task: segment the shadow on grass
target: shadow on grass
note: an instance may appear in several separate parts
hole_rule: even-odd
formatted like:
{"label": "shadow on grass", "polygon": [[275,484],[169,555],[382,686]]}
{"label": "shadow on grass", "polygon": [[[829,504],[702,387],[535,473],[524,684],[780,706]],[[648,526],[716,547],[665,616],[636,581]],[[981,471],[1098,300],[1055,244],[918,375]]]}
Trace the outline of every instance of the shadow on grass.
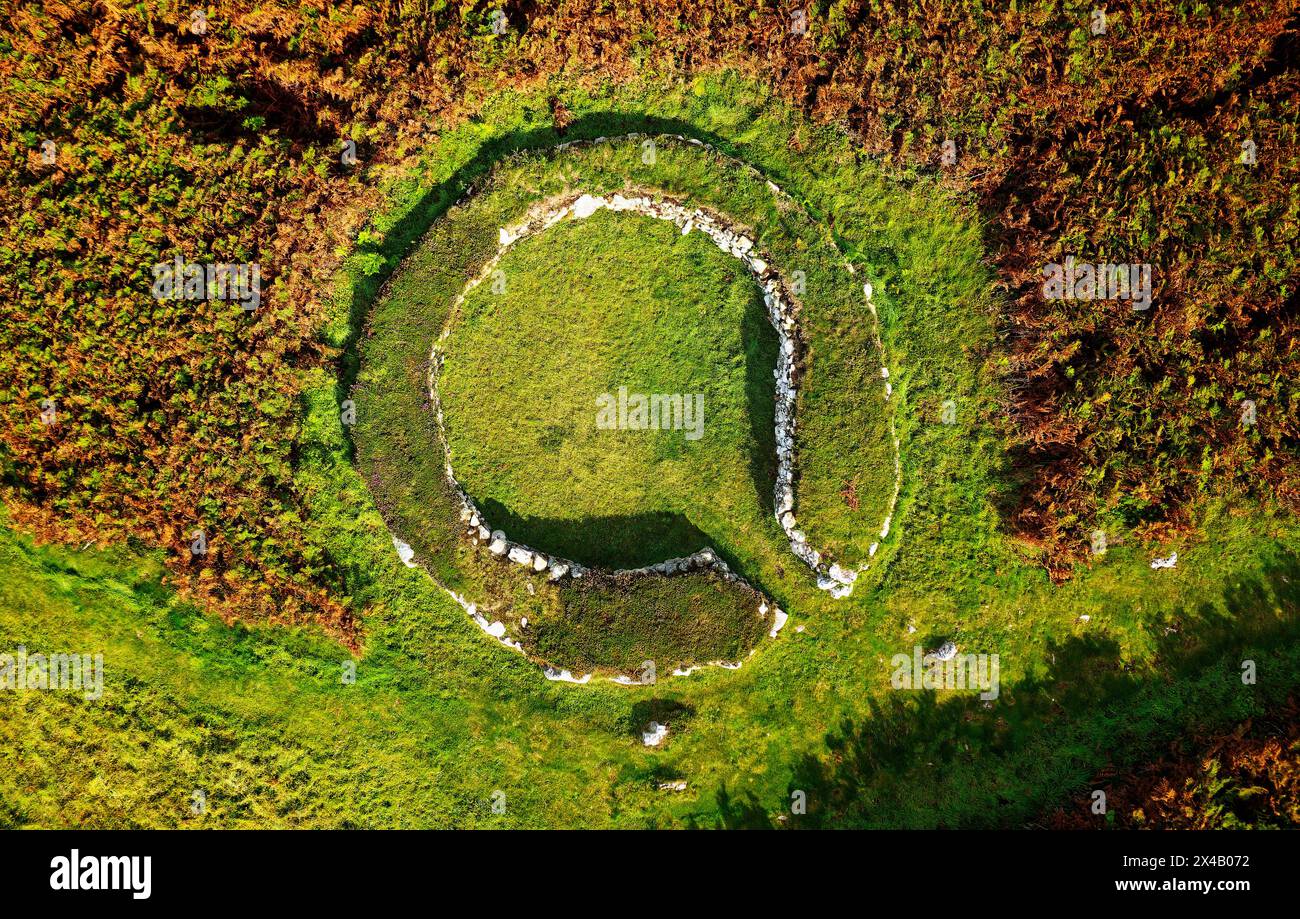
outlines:
{"label": "shadow on grass", "polygon": [[[967,827],[1027,826],[1044,810],[1082,788],[1105,766],[1121,767],[1156,756],[1173,738],[1189,730],[1220,727],[1282,703],[1300,680],[1300,558],[1284,554],[1220,598],[1180,610],[1157,645],[1156,672],[1132,673],[1121,664],[1121,650],[1113,640],[1082,636],[1049,646],[1050,671],[1002,690],[1000,698],[987,707],[973,694],[942,699],[932,690],[898,691],[871,702],[869,717],[845,721],[825,738],[825,753],[796,761],[784,801],[761,801],[751,794],[739,799],[723,785],[714,798],[719,816],[690,821],[732,828],[795,828],[912,826]],[[1247,686],[1241,678],[1243,659],[1255,660],[1259,682]],[[792,797],[801,790],[807,798],[807,814],[791,814]]]}
{"label": "shadow on grass", "polygon": [[657,697],[633,703],[628,728],[628,733],[640,739],[651,722],[669,727],[675,737],[681,734],[695,714],[695,707],[670,698]]}
{"label": "shadow on grass", "polygon": [[629,515],[598,516],[573,519],[552,519],[518,514],[494,499],[485,499],[478,503],[490,524],[503,530],[510,539],[530,546],[543,553],[556,555],[590,567],[606,569],[635,568],[653,564],[671,558],[689,555],[712,544],[712,540],[683,514],[671,512],[651,512]]}
{"label": "shadow on grass", "polygon": [[762,515],[770,516],[774,513],[776,472],[775,408],[776,390],[774,373],[779,349],[778,336],[766,313],[766,308],[761,297],[752,300],[742,320],[742,336],[746,351],[746,396],[751,438],[753,446],[749,460],[749,470]]}

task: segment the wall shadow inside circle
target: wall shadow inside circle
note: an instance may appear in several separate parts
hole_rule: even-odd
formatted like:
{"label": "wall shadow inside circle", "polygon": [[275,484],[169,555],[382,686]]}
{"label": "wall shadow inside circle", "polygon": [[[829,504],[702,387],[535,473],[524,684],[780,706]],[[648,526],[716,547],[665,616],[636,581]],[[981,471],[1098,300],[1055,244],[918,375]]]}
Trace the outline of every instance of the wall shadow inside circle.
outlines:
{"label": "wall shadow inside circle", "polygon": [[651,512],[629,515],[593,516],[569,519],[544,518],[516,513],[496,500],[486,499],[477,503],[491,527],[504,531],[509,539],[529,546],[537,551],[601,569],[623,569],[647,566],[675,557],[683,557],[713,545],[713,541],[683,514],[670,512]]}

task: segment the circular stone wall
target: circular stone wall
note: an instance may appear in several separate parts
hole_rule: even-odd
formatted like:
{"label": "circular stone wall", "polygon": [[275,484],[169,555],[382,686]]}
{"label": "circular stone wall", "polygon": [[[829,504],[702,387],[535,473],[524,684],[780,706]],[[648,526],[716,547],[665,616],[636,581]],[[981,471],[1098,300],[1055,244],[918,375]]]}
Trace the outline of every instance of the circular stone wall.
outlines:
{"label": "circular stone wall", "polygon": [[[679,139],[632,136],[559,149],[503,164],[482,188],[443,218],[394,278],[376,313],[402,319],[406,338],[424,333],[437,342],[428,376],[434,425],[423,430],[395,412],[381,438],[358,437],[359,458],[375,472],[370,479],[395,533],[495,636],[552,664],[631,671],[639,655],[683,669],[713,659],[738,660],[763,633],[776,634],[785,615],[747,581],[791,563],[813,569],[811,581],[834,596],[846,596],[887,533],[899,482],[897,449],[871,291],[818,225],[772,183],[712,150]],[[472,320],[482,284],[510,280],[501,262],[518,242],[564,221],[584,221],[603,208],[617,210],[620,221],[661,220],[688,236],[697,229],[763,288],[765,315],[778,339],[770,420],[774,483],[765,488],[761,456],[741,488],[712,488],[698,475],[675,508],[712,546],[694,557],[636,569],[589,571],[552,549],[520,543],[471,498],[454,476],[455,438],[448,458],[436,383],[448,354],[444,347],[466,308]],[[460,450],[481,451],[471,469],[507,518],[511,510],[501,498],[518,499],[518,469],[492,479],[490,429],[492,421],[466,413],[466,432],[478,424],[478,433],[460,442]],[[411,377],[406,358],[376,354],[375,395],[398,397],[399,377]],[[453,357],[452,384],[469,407],[474,386],[492,386],[490,368],[482,365],[458,381]],[[631,525],[624,547],[652,542]],[[533,451],[548,441],[543,425],[528,441]],[[674,584],[671,590],[649,589],[647,579]],[[750,429],[763,413],[746,407]],[[569,545],[581,549],[580,533],[572,532]]]}

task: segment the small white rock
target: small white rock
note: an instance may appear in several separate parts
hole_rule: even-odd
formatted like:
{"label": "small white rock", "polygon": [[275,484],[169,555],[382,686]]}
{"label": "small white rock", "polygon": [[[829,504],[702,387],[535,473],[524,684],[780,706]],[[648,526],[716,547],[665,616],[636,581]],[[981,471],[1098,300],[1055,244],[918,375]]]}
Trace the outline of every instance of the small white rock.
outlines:
{"label": "small white rock", "polygon": [[418,566],[414,561],[414,551],[411,546],[392,536],[392,541],[402,563],[409,568],[414,568]]}
{"label": "small white rock", "polygon": [[573,216],[577,219],[584,219],[589,217],[597,211],[601,206],[601,202],[596,198],[588,194],[585,194],[577,199],[573,206]]}

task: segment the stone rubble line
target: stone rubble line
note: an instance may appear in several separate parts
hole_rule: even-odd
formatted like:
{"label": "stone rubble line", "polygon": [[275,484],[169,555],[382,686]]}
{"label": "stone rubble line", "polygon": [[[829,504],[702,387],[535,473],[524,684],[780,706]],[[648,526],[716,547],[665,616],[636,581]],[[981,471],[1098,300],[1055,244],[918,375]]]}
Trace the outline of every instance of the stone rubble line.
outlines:
{"label": "stone rubble line", "polygon": [[[499,230],[499,249],[457,297],[448,316],[454,316],[470,292],[490,277],[509,248],[520,239],[551,227],[569,217],[582,220],[603,208],[673,221],[685,235],[698,227],[723,251],[741,261],[764,289],[764,302],[781,344],[775,376],[777,383],[776,424],[778,467],[775,495],[776,517],[790,542],[791,550],[817,574],[817,586],[838,599],[851,594],[857,578],[870,562],[848,571],[836,563],[822,566],[822,555],[808,544],[794,517],[793,470],[797,349],[795,307],[784,295],[785,279],[752,251],[754,241],[728,226],[725,220],[699,209],[689,209],[671,201],[615,194],[608,198],[584,194],[545,208],[534,206],[521,224]],[[461,518],[475,544],[488,541],[488,551],[539,572],[546,570],[552,582],[564,577],[581,578],[588,569],[573,561],[548,556],[525,545],[509,541],[501,530],[491,530],[470,496],[454,476],[436,382],[444,358],[443,343],[452,331],[449,322],[431,349],[428,387],[444,449],[444,475],[461,502]],[[708,547],[692,555],[636,569],[617,570],[612,575],[664,576],[702,568],[716,570],[726,579],[761,594]],[[439,584],[467,612],[484,631],[504,645],[524,653],[521,643],[507,638],[504,622],[488,622],[467,599]],[[763,180],[772,193],[798,206],[798,202],[750,164],[731,158],[698,139],[671,134],[659,135],[708,150]],[[895,450],[895,486],[879,538],[886,539],[902,486],[901,446],[892,416],[889,425]],[[591,146],[616,140],[637,140],[649,135],[630,133],[619,137],[565,142],[553,148],[558,151],[577,146]],[[542,668],[547,679],[586,684],[592,674],[574,677],[569,670],[546,666]],[[863,283],[864,298],[875,322],[874,340],[883,357],[884,349],[870,283]],[[706,665],[738,670],[742,662],[716,662],[673,670],[673,675],[685,676]],[[413,550],[394,536],[393,541],[405,565],[414,568]],[[788,619],[788,614],[776,606],[770,637],[775,639]],[[887,401],[893,393],[887,366],[880,367]],[[637,680],[621,675],[609,679],[621,685],[641,685]],[[879,541],[869,547],[869,558],[877,554]],[[854,266],[846,260],[844,268],[855,275]],[[767,612],[766,600],[760,603],[760,616]]]}

